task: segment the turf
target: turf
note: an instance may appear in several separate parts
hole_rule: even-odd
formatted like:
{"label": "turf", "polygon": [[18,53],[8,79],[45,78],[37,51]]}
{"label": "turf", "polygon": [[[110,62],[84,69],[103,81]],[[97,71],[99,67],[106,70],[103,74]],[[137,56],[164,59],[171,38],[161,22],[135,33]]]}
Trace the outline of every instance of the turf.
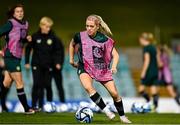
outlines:
{"label": "turf", "polygon": [[[0,124],[80,124],[75,120],[74,113],[55,113],[51,114],[43,113],[38,113],[34,115],[26,115],[19,113],[1,113],[0,116]],[[128,117],[131,121],[132,119],[133,124],[180,124],[180,114],[157,114],[153,113],[151,114],[127,114]],[[119,124],[120,122],[118,118],[117,116],[113,121],[109,121],[104,115],[105,114],[94,114],[94,118],[92,124]]]}

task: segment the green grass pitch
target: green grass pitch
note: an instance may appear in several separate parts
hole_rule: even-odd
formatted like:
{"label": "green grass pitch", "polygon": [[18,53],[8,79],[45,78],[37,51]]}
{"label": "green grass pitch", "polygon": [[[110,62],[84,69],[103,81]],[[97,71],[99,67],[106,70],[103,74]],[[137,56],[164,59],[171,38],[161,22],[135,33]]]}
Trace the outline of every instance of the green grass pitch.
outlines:
{"label": "green grass pitch", "polygon": [[[0,124],[80,124],[75,120],[74,113],[54,113],[50,114],[44,113],[37,113],[34,115],[26,115],[19,113],[0,113]],[[152,113],[150,114],[127,114],[127,116],[131,121],[132,119],[133,124],[180,124],[180,114],[160,114]],[[90,124],[120,124],[120,122],[118,116],[117,114],[116,117],[113,121],[109,121],[104,114],[98,114],[94,113],[94,118],[92,123]]]}

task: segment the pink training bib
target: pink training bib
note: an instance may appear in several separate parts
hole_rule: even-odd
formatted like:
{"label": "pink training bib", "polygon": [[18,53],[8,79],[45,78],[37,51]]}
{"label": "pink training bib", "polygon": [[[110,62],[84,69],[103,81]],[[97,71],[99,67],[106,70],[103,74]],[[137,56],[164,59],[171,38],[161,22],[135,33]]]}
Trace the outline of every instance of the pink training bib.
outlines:
{"label": "pink training bib", "polygon": [[10,19],[9,21],[11,21],[11,22],[13,26],[13,27],[9,34],[9,41],[5,48],[5,49],[8,48],[13,55],[14,56],[18,58],[21,58],[22,56],[23,47],[21,41],[21,40],[26,38],[27,34],[28,27],[28,23],[26,20],[25,24],[22,24],[18,22],[18,21],[14,19]]}
{"label": "pink training bib", "polygon": [[95,41],[89,37],[86,31],[82,32],[80,32],[81,39],[82,45],[82,50],[83,58],[84,68],[87,73],[93,78],[98,81],[109,81],[113,79],[112,77],[112,73],[110,69],[110,65],[112,57],[112,53],[113,45],[114,41],[110,38],[105,42],[104,43],[100,43]]}

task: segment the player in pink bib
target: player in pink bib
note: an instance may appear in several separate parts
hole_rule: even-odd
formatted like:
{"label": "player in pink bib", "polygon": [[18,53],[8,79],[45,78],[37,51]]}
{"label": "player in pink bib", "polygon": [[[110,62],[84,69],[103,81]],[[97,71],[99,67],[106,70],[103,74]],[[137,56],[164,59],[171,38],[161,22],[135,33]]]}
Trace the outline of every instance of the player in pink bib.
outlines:
{"label": "player in pink bib", "polygon": [[[124,123],[131,123],[131,121],[127,119],[127,118],[124,113],[124,111],[122,99],[119,95],[113,79],[112,74],[117,72],[117,68],[116,68],[119,60],[119,56],[114,46],[114,41],[108,36],[112,35],[111,31],[108,26],[99,15],[91,15],[87,17],[86,22],[86,30],[76,34],[72,40],[69,47],[70,60],[70,64],[78,69],[78,74],[82,85],[89,95],[92,101],[97,104],[102,111],[107,115],[109,119],[113,119],[115,116],[115,114],[111,112],[104,102],[102,98],[93,86],[93,79],[94,79],[99,82],[105,87],[112,97],[114,101],[114,104],[117,110],[120,117],[120,120]],[[78,58],[79,56],[79,61],[78,63],[74,62],[74,56],[76,49],[77,47]],[[112,65],[111,67],[111,63],[112,61]]]}

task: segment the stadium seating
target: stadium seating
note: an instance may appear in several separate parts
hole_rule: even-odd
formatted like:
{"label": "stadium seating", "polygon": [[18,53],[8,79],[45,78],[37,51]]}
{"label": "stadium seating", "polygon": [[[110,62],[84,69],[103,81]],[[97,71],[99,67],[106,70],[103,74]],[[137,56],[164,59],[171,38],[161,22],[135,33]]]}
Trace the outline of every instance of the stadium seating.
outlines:
{"label": "stadium seating", "polygon": [[[76,71],[76,69],[72,68],[68,61],[68,56],[66,56],[64,65],[63,69],[64,85],[64,86],[66,97],[68,100],[85,99],[88,97],[86,93],[80,84]],[[121,60],[118,66],[118,71],[116,75],[114,75],[114,78],[118,89],[121,95],[127,97],[131,97],[135,96],[136,93],[133,81],[131,75],[128,62],[127,56],[121,52],[120,56],[120,60]],[[31,97],[32,79],[32,77],[31,70],[27,71],[28,70],[25,70],[23,62],[24,62],[24,57],[22,60],[22,68],[23,76],[25,83],[25,90],[28,98],[30,101]],[[94,85],[101,94],[101,95],[105,97],[109,96],[108,92],[106,92],[105,88],[100,85],[99,83],[95,83]],[[17,100],[15,85],[13,83],[13,87],[11,87],[11,90],[9,96],[8,96],[10,100]],[[57,90],[53,79],[53,92],[54,90],[53,96],[55,100],[58,100],[57,94]]]}
{"label": "stadium seating", "polygon": [[[127,55],[122,52],[120,52],[120,62],[118,66],[118,71],[116,75],[114,75],[114,79],[115,81],[120,94],[125,97],[133,97],[137,95],[137,87],[139,86],[140,82],[140,69],[130,69]],[[66,56],[65,63],[63,70],[64,84],[64,86],[66,97],[69,100],[83,99],[88,97],[86,93],[80,84],[80,82],[77,75],[76,69],[72,68],[70,64],[68,62],[68,56]],[[171,60],[171,67],[173,75],[174,83],[174,84],[177,88],[177,89],[180,93],[180,76],[179,78],[180,70],[180,56],[178,55],[172,55]],[[25,90],[29,99],[31,99],[32,78],[31,72],[24,69],[23,65],[22,64],[23,79],[24,77],[25,85]],[[103,87],[100,86],[102,85],[95,82],[95,84],[94,85],[101,94],[101,95],[105,97],[109,96],[109,95]],[[14,83],[12,89],[11,87],[10,95],[8,96],[10,100],[12,100],[17,99],[15,86]],[[169,96],[165,87],[161,87],[160,92],[161,96],[165,96],[165,97]],[[57,94],[57,90],[53,79],[53,87],[54,93],[53,93],[55,101],[56,100],[58,100]],[[23,61],[25,59],[22,59],[22,63]]]}
{"label": "stadium seating", "polygon": [[180,55],[178,54],[174,54],[173,56],[172,54],[171,61],[171,66],[173,77],[173,82],[175,86],[176,87],[178,92],[180,93],[180,75],[179,77],[180,73]]}

